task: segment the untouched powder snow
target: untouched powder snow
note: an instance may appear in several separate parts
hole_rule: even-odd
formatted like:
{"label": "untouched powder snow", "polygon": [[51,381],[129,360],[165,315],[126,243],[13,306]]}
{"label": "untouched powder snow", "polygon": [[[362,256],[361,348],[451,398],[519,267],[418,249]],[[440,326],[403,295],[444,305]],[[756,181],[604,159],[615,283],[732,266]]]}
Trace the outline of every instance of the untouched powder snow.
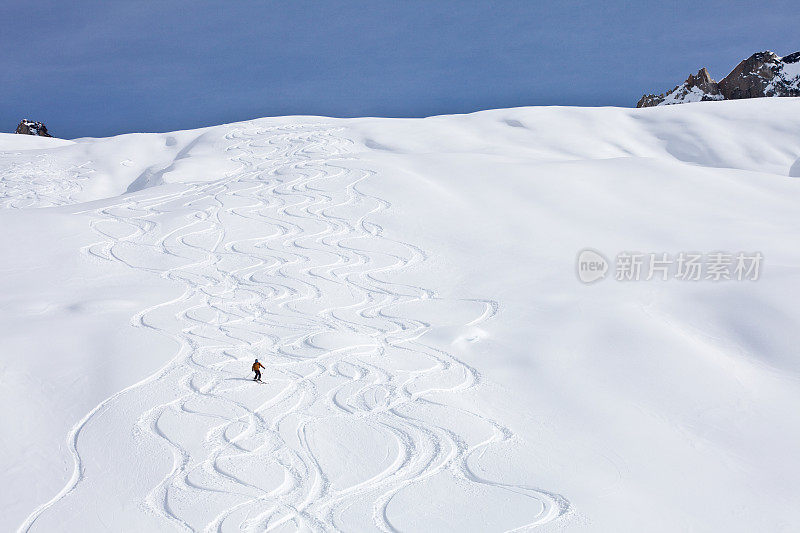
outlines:
{"label": "untouched powder snow", "polygon": [[[423,119],[269,118],[191,131],[68,141],[0,135],[0,339],[0,403],[2,407],[0,529],[27,531],[602,531],[793,531],[798,521],[800,366],[800,250],[797,246],[800,223],[800,101],[784,98],[649,108],[520,108]],[[576,255],[588,247],[612,259],[620,252],[760,252],[765,259],[758,281],[615,281],[584,285],[576,276]],[[249,380],[255,357],[265,365],[262,385]]]}

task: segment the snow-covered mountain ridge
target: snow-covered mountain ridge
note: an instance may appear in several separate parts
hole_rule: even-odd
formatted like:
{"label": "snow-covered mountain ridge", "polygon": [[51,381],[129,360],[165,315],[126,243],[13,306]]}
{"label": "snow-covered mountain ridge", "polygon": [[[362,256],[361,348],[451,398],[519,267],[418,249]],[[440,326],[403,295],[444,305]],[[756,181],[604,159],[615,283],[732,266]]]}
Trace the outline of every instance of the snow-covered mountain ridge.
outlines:
{"label": "snow-covered mountain ridge", "polygon": [[719,82],[713,80],[706,69],[702,68],[696,76],[692,75],[682,84],[665,93],[644,95],[637,104],[637,108],[715,100],[730,100],[765,97],[800,97],[800,52],[781,57],[770,51],[756,53],[739,63],[728,75]]}
{"label": "snow-covered mountain ridge", "polygon": [[[4,426],[0,470],[9,487],[0,498],[2,530],[59,531],[328,531],[495,531],[512,530],[577,531],[788,530],[797,520],[797,417],[786,416],[800,400],[796,293],[800,288],[800,253],[796,247],[800,162],[797,99],[784,98],[641,109],[519,108],[423,119],[276,117],[189,131],[69,140],[0,134],[0,266],[1,402]],[[760,252],[765,261],[758,281],[616,281],[613,276],[588,286],[576,278],[576,255],[587,247],[603,253]],[[264,385],[248,381],[255,357],[265,364]]]}

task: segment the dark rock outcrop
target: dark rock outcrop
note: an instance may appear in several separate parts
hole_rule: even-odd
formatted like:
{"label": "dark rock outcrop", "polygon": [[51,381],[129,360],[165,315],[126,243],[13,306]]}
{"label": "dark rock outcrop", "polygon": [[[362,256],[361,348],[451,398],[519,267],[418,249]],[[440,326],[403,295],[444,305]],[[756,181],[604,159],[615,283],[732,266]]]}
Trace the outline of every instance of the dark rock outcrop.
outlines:
{"label": "dark rock outcrop", "polygon": [[716,81],[712,79],[706,68],[701,68],[697,75],[695,76],[690,75],[685,83],[687,87],[695,88],[712,99],[720,99],[716,97],[720,96],[720,90]]}
{"label": "dark rock outcrop", "polygon": [[23,119],[17,127],[16,132],[17,134],[36,135],[36,136],[53,137],[48,132],[46,126],[40,122],[27,119]]}
{"label": "dark rock outcrop", "polygon": [[735,99],[782,96],[800,96],[800,51],[782,58],[770,51],[757,53],[740,63],[724,79],[719,82],[719,87],[726,99]]}
{"label": "dark rock outcrop", "polygon": [[658,95],[644,95],[637,104],[637,108],[642,107],[648,107],[698,101],[717,100],[723,99],[717,82],[711,78],[706,68],[701,68],[696,75],[690,75],[684,83],[675,87],[671,90],[665,93]]}
{"label": "dark rock outcrop", "polygon": [[781,58],[770,51],[755,53],[749,58],[741,62],[720,82],[715,82],[704,67],[696,76],[691,76],[682,84],[665,93],[658,95],[644,95],[637,104],[637,107],[648,107],[711,100],[726,100],[747,98],[783,96],[800,96],[800,51]]}
{"label": "dark rock outcrop", "polygon": [[648,107],[652,107],[656,106],[660,104],[664,101],[665,96],[664,92],[659,95],[649,94],[643,95],[641,99],[637,103],[636,108]]}

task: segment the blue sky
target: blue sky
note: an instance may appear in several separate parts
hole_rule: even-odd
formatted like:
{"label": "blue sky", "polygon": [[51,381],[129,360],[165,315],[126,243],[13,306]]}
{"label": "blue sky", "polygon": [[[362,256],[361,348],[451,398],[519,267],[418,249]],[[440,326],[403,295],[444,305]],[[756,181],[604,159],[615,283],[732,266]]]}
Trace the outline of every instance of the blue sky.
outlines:
{"label": "blue sky", "polygon": [[22,117],[40,120],[58,137],[102,136],[139,131],[168,131],[274,115],[311,114],[334,116],[425,116],[522,105],[633,106],[644,92],[663,92],[705,65],[717,80],[751,53],[769,48],[782,55],[800,50],[796,2],[666,1],[455,2],[438,0],[383,2],[128,1],[76,1],[3,2],[0,8],[0,131],[12,131]]}

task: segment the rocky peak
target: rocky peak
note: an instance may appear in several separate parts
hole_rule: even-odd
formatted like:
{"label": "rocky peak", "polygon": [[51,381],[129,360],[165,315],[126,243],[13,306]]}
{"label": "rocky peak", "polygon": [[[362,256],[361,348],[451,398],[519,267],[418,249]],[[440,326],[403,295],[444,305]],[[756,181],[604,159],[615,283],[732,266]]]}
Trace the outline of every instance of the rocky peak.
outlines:
{"label": "rocky peak", "polygon": [[718,100],[723,99],[716,81],[712,79],[706,68],[701,68],[696,75],[689,75],[686,81],[681,85],[676,86],[671,90],[659,95],[650,94],[644,95],[637,104],[637,107],[650,107],[660,105],[671,105],[680,103],[711,100]]}
{"label": "rocky peak", "polygon": [[47,130],[46,126],[42,122],[34,121],[27,119],[23,119],[17,127],[16,132],[18,134],[34,135],[38,136],[51,137]]}
{"label": "rocky peak", "polygon": [[767,90],[780,68],[781,58],[772,52],[758,52],[739,63],[719,84],[727,99],[739,99],[766,96],[773,96],[776,94],[767,94]]}
{"label": "rocky peak", "polygon": [[771,51],[764,51],[755,54],[739,63],[729,74],[718,83],[713,80],[705,68],[701,69],[696,76],[690,76],[683,85],[677,86],[663,95],[646,95],[637,103],[637,107],[647,107],[710,100],[726,100],[761,97],[800,96],[800,51],[781,58]]}
{"label": "rocky peak", "polygon": [[691,75],[687,78],[686,83],[695,86],[703,86],[711,84],[715,84],[717,83],[713,80],[705,67],[704,67],[699,70],[697,75]]}
{"label": "rocky peak", "polygon": [[690,75],[685,82],[686,87],[689,89],[698,91],[708,98],[703,98],[714,100],[719,99],[720,91],[718,84],[710,75],[705,67],[704,67],[699,70],[697,75]]}

